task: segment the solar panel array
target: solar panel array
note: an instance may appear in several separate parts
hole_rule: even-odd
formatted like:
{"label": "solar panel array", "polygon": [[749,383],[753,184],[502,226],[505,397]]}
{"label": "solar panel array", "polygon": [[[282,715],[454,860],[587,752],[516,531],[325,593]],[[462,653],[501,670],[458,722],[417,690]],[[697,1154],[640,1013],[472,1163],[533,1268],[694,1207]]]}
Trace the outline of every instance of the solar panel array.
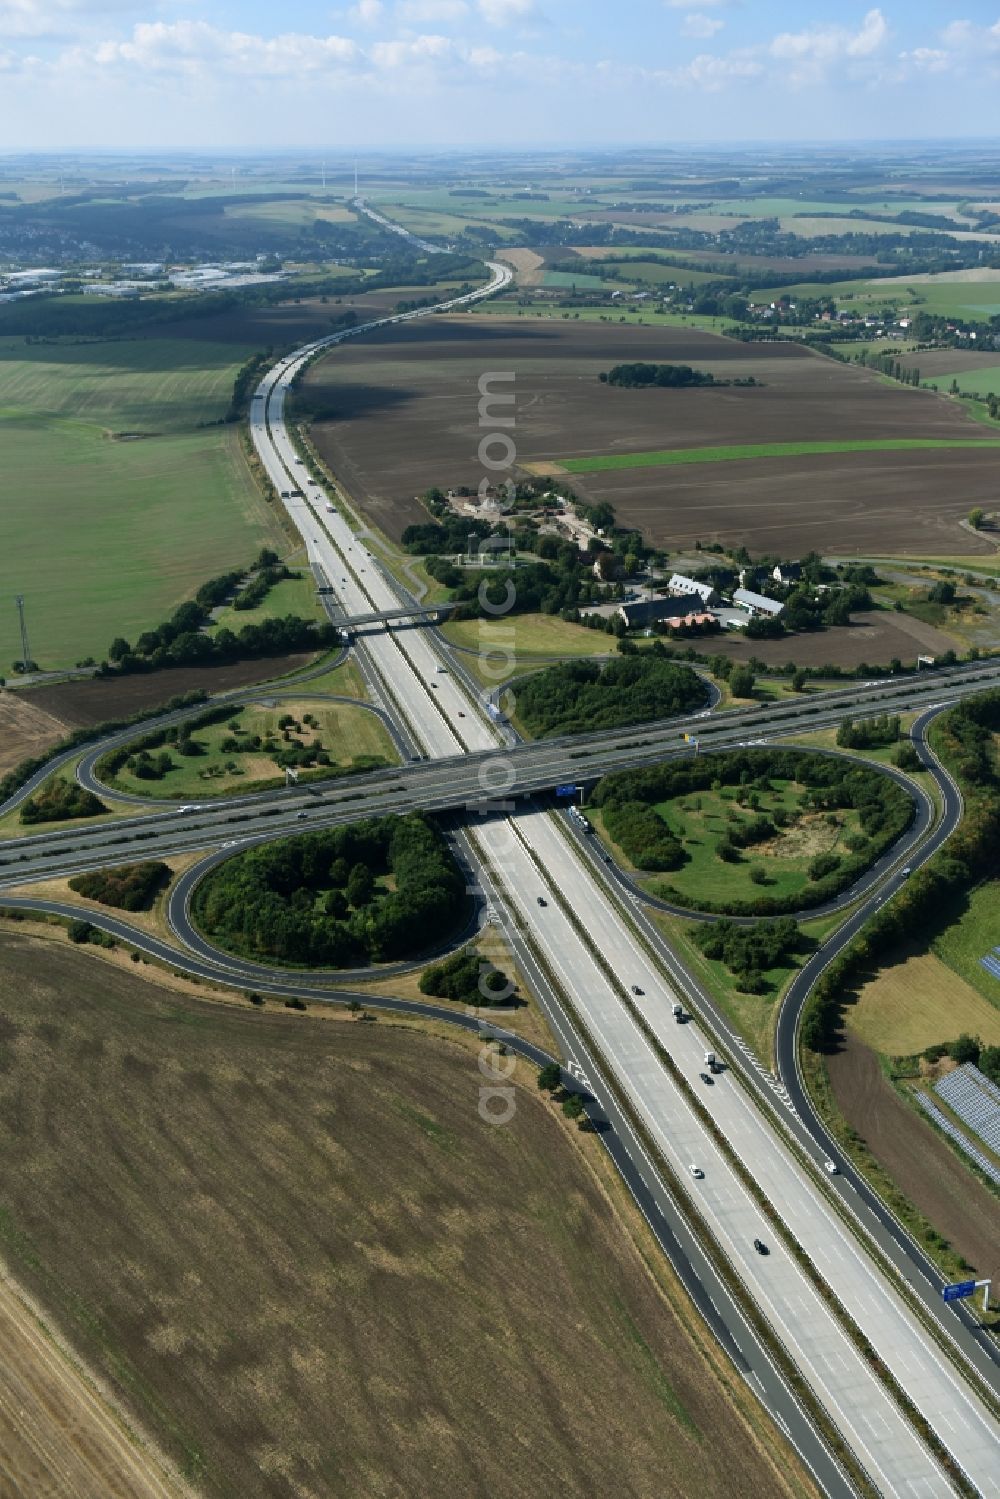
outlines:
{"label": "solar panel array", "polygon": [[985,956],[980,959],[981,964],[995,978],[1000,979],[1000,956],[996,955],[1000,953],[1000,949],[994,949],[993,952]]}
{"label": "solar panel array", "polygon": [[949,1106],[952,1111],[991,1149],[1000,1155],[1000,1091],[974,1064],[966,1063],[934,1084],[934,1090]]}
{"label": "solar panel array", "polygon": [[978,1167],[998,1185],[1000,1185],[1000,1171],[947,1117],[931,1099],[927,1093],[917,1093],[917,1101],[924,1110],[945,1133],[955,1141],[966,1155],[975,1162]]}

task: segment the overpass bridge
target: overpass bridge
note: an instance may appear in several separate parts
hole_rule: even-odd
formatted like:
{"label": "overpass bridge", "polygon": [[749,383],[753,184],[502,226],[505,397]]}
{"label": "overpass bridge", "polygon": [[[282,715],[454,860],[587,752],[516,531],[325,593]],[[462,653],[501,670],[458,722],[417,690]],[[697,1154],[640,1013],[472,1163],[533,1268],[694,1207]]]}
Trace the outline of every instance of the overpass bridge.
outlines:
{"label": "overpass bridge", "polygon": [[[438,624],[458,606],[455,602],[442,602],[432,605],[417,605],[387,610],[367,612],[333,619],[333,623],[341,630],[350,630],[368,625],[383,624],[388,625],[393,622],[410,619],[419,621],[428,620]],[[336,593],[332,587],[322,586],[316,590],[321,595]]]}

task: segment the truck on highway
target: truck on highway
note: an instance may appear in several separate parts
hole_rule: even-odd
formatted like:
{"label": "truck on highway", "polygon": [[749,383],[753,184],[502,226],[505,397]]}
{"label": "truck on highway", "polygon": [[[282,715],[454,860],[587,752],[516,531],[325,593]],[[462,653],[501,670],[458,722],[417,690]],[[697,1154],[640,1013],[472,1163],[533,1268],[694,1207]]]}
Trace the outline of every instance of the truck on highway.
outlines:
{"label": "truck on highway", "polygon": [[674,1002],[672,1006],[672,1013],[676,1022],[679,1023],[684,1019],[684,1013],[682,1004],[679,1002]]}
{"label": "truck on highway", "polygon": [[710,1073],[714,1073],[719,1070],[717,1060],[714,1051],[709,1050],[705,1052],[704,1059],[704,1063]]}

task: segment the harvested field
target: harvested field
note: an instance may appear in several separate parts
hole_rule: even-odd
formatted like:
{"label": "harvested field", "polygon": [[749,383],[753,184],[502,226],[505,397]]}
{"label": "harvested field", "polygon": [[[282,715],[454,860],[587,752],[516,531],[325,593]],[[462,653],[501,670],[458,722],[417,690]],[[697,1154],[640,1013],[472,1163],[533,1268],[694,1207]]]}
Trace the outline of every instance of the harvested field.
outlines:
{"label": "harvested field", "polygon": [[171,697],[199,689],[211,694],[276,678],[306,665],[314,658],[308,654],[294,654],[233,663],[215,667],[180,667],[115,679],[74,680],[24,690],[23,697],[30,705],[56,717],[70,728],[88,726],[131,714],[167,702]]}
{"label": "harvested field", "polygon": [[66,1351],[43,1330],[36,1307],[30,1305],[5,1273],[0,1276],[0,1491],[6,1499],[172,1499],[188,1492],[186,1485],[166,1479],[160,1462],[134,1440],[121,1423],[119,1413],[110,1409],[71,1361]]}
{"label": "harvested field", "polygon": [[[901,949],[893,962],[886,965],[859,987],[857,1001],[847,1010],[847,1025],[856,1037],[865,1044],[888,1056],[911,1056],[934,1044],[951,1041],[961,1034],[978,1035],[985,1045],[1000,1045],[1000,1010],[932,952],[921,951],[915,944]],[[983,951],[990,951],[990,943],[984,942]]]}
{"label": "harvested field", "polygon": [[[840,364],[792,344],[747,344],[691,328],[491,317],[446,318],[394,328],[346,346],[311,369],[305,384],[306,402],[332,418],[315,424],[313,435],[323,456],[374,521],[397,540],[406,525],[427,517],[414,496],[432,485],[478,484],[481,477],[478,380],[484,371],[515,371],[517,460],[536,471],[569,457],[758,443],[879,441],[915,439],[987,441],[996,434],[972,421],[962,407],[929,392],[887,383],[863,368]],[[574,475],[574,484],[587,498],[611,500],[622,524],[639,526],[649,541],[672,549],[711,539],[789,555],[806,550],[988,553],[990,545],[956,524],[974,504],[989,509],[996,491],[997,452],[984,449],[837,453]],[[638,390],[601,385],[596,376],[617,362],[643,360],[688,362],[724,378],[754,376],[761,384],[753,388]]]}
{"label": "harvested field", "polygon": [[741,662],[756,657],[770,666],[782,666],[789,662],[802,666],[854,668],[866,662],[872,665],[887,665],[895,656],[905,663],[912,663],[919,654],[941,654],[956,647],[956,642],[942,631],[908,615],[889,611],[874,610],[856,614],[850,626],[788,636],[777,640],[750,640],[740,631],[685,642],[707,656],[720,654]]}
{"label": "harvested field", "polygon": [[[600,1142],[569,1133],[522,1063],[515,1070],[517,1112],[502,1130],[478,1119],[476,1052],[429,1030],[200,1004],[52,942],[7,933],[0,937],[6,1070],[0,1074],[0,1145],[19,1168],[5,1174],[3,1244],[57,1325],[186,1468],[204,1495],[334,1499],[371,1495],[516,1499],[551,1489],[572,1499],[603,1492],[625,1499],[811,1494],[776,1434],[753,1434],[628,1238],[605,1181]],[[732,1374],[735,1399],[746,1410],[753,1398]]]}
{"label": "harvested field", "polygon": [[3,691],[0,695],[0,776],[27,758],[37,756],[65,735],[67,724],[28,699],[26,694]]}
{"label": "harvested field", "polygon": [[834,1098],[847,1123],[856,1130],[902,1192],[981,1274],[1000,1276],[1000,1201],[958,1164],[956,1156],[918,1112],[900,1100],[882,1073],[876,1054],[848,1032],[841,1049],[826,1059]]}

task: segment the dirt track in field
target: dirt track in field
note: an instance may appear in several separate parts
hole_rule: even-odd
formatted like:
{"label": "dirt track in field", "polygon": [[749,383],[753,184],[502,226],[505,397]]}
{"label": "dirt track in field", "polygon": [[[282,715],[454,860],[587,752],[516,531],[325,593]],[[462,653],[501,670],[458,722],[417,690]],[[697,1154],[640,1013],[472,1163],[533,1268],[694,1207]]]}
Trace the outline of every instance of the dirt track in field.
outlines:
{"label": "dirt track in field", "polygon": [[875,1053],[846,1031],[843,1048],[827,1059],[832,1089],[843,1117],[863,1138],[874,1156],[885,1168],[904,1194],[976,1269],[981,1276],[1000,1276],[1000,1202],[965,1171],[949,1148],[922,1119],[899,1099],[883,1076]]}
{"label": "dirt track in field", "polygon": [[123,1425],[45,1331],[13,1283],[0,1270],[0,1492],[4,1499],[176,1499],[189,1490],[166,1479],[160,1466],[138,1447]]}
{"label": "dirt track in field", "polygon": [[[692,329],[469,315],[392,328],[348,346],[312,368],[305,384],[305,400],[326,419],[316,422],[313,435],[322,454],[376,523],[397,539],[405,525],[427,517],[415,497],[432,485],[477,485],[485,472],[478,448],[490,425],[479,425],[479,380],[487,371],[515,373],[514,440],[518,462],[535,466],[562,458],[727,444],[921,437],[982,439],[997,435],[971,421],[960,405],[788,344],[744,343]],[[1000,466],[996,449],[828,455],[677,467],[611,470],[572,478],[581,494],[613,502],[621,524],[639,526],[650,541],[672,549],[711,539],[794,556],[810,548],[845,552],[986,553],[989,546],[956,524],[974,504],[992,508]],[[615,363],[641,359],[690,363],[723,378],[755,376],[756,388],[634,390],[601,385],[597,375]]]}
{"label": "dirt track in field", "polygon": [[24,693],[0,692],[0,775],[4,774],[24,759],[39,755],[65,734],[65,723],[27,699]]}
{"label": "dirt track in field", "polygon": [[[6,1161],[3,1227],[18,1273],[81,1355],[212,1499],[518,1499],[551,1491],[564,1499],[734,1499],[790,1499],[814,1492],[788,1448],[689,1312],[665,1265],[653,1269],[622,1226],[632,1204],[616,1182],[608,1193],[604,1151],[596,1137],[578,1136],[535,1085],[535,1070],[519,1062],[511,1079],[517,1107],[501,1129],[480,1118],[476,1046],[394,1023],[331,1022],[281,1008],[204,1004],[54,940],[42,940],[0,930],[0,1148]],[[124,1492],[148,1499],[141,1483]]]}
{"label": "dirt track in field", "polygon": [[912,664],[918,654],[941,654],[955,647],[956,642],[942,631],[904,614],[874,610],[854,615],[852,625],[795,635],[776,640],[750,640],[740,630],[684,642],[705,655],[721,654],[737,661],[747,661],[754,657],[771,666],[783,666],[789,662],[806,667],[830,666],[852,668],[866,662],[873,666],[886,665],[895,657],[905,664]]}

